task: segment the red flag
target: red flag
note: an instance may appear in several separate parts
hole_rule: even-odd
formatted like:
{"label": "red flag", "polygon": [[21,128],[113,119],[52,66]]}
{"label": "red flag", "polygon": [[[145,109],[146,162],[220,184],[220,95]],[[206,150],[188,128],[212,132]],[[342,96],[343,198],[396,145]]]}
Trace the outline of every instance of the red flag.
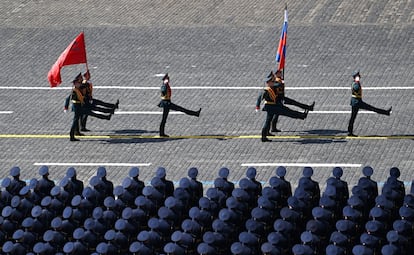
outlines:
{"label": "red flag", "polygon": [[84,37],[84,33],[82,31],[59,57],[52,67],[48,73],[48,79],[51,87],[55,87],[60,84],[61,84],[61,80],[60,71],[63,66],[83,63],[87,63],[86,52]]}

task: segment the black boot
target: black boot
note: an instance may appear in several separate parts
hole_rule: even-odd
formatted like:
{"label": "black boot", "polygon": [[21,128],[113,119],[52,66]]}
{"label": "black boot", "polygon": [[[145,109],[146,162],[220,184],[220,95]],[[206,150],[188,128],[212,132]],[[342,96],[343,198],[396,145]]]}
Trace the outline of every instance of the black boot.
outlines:
{"label": "black boot", "polygon": [[70,141],[80,141],[80,140],[75,138],[75,134],[74,130],[71,130],[70,133]]}
{"label": "black boot", "polygon": [[308,114],[309,110],[306,109],[303,114],[303,119],[302,117],[303,120],[306,119]]}
{"label": "black boot", "polygon": [[165,133],[165,129],[164,131],[165,127],[162,125],[160,125],[160,137],[170,137],[166,134]]}
{"label": "black boot", "polygon": [[273,119],[271,123],[271,132],[281,132],[281,130],[277,129],[276,124],[277,126],[277,121],[276,121]]}
{"label": "black boot", "polygon": [[353,132],[353,125],[349,124],[351,125],[348,125],[348,132],[347,136],[353,137],[357,137],[356,136]]}
{"label": "black boot", "polygon": [[198,108],[200,109],[196,112],[196,116],[199,117],[200,116],[201,108]]}
{"label": "black boot", "polygon": [[391,110],[392,112],[392,107],[390,107],[387,111],[386,115],[389,116],[390,116]]}
{"label": "black boot", "polygon": [[82,118],[80,122],[81,122],[81,128],[80,130],[85,132],[89,132],[90,130],[86,128],[86,126],[87,118]]}
{"label": "black boot", "polygon": [[271,140],[266,137],[269,132],[268,130],[262,129],[262,133],[261,140],[263,142],[271,142]]}
{"label": "black boot", "polygon": [[315,101],[310,105],[309,106],[308,110],[311,111],[315,110],[314,109]]}
{"label": "black boot", "polygon": [[115,104],[115,109],[118,109],[119,107],[119,98]]}

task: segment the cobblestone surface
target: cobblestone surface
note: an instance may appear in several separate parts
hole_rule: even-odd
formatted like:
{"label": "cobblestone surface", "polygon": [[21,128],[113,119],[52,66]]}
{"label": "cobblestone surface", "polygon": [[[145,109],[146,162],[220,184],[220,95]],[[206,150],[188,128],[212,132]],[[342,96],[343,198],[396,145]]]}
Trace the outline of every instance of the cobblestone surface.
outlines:
{"label": "cobblestone surface", "polygon": [[[13,114],[0,114],[0,134],[68,135],[72,116],[62,111],[64,99],[68,94],[72,78],[79,72],[85,70],[84,65],[67,66],[62,69],[63,89],[39,90],[10,89],[6,87],[48,87],[47,72],[60,54],[79,32],[85,31],[88,63],[95,86],[153,87],[150,89],[95,89],[95,96],[106,101],[120,100],[120,111],[161,111],[158,107],[160,79],[157,74],[170,72],[174,103],[193,109],[203,108],[200,119],[182,115],[170,115],[166,126],[167,133],[175,136],[194,135],[259,135],[265,114],[253,112],[258,89],[230,90],[174,89],[174,86],[193,86],[260,87],[264,76],[274,67],[274,58],[283,20],[283,3],[279,6],[273,1],[159,1],[105,0],[75,1],[5,0],[0,2],[0,77],[2,81],[0,92],[0,111],[13,111]],[[289,21],[286,79],[287,87],[318,87],[317,89],[287,90],[289,96],[305,103],[316,101],[316,111],[349,110],[350,90],[324,88],[350,86],[352,70],[361,69],[364,87],[407,87],[412,89],[376,90],[364,90],[364,100],[374,105],[385,108],[393,105],[393,114],[389,117],[372,114],[359,114],[354,131],[362,136],[413,136],[413,126],[414,28],[414,2],[390,0],[374,1],[288,1]],[[11,166],[20,165],[23,178],[30,179],[38,176],[36,163],[48,162],[97,163],[152,163],[141,168],[141,178],[149,181],[158,166],[166,166],[168,177],[176,181],[185,176],[188,168],[194,166],[199,168],[200,178],[207,184],[215,178],[220,167],[227,166],[231,171],[230,179],[237,181],[244,175],[246,168],[243,163],[351,163],[374,166],[374,178],[380,182],[386,179],[389,167],[396,166],[401,169],[403,179],[409,183],[414,177],[413,141],[409,139],[328,139],[324,135],[345,135],[349,114],[325,114],[311,113],[305,121],[281,118],[279,126],[284,132],[280,135],[321,135],[319,139],[277,139],[273,142],[264,144],[258,139],[120,139],[113,138],[85,139],[78,143],[71,143],[68,138],[0,138],[0,177],[7,177]],[[94,131],[90,135],[157,135],[161,115],[128,115],[116,114],[110,122],[89,118],[88,127]],[[127,174],[129,166],[107,166],[108,178],[118,185]],[[361,168],[345,168],[344,178],[353,186],[361,175]],[[97,166],[78,166],[78,176],[86,182],[95,173]],[[324,185],[333,167],[316,167],[314,177]],[[274,173],[274,166],[258,167],[258,179],[266,182]],[[51,178],[60,181],[66,170],[67,166],[50,166]],[[294,185],[301,174],[301,167],[288,167],[288,177]]]}

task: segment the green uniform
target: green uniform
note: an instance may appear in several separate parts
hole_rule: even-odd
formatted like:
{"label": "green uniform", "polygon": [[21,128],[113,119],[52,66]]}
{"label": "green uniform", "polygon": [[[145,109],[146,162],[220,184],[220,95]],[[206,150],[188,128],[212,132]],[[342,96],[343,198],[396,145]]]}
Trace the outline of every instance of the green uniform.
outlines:
{"label": "green uniform", "polygon": [[262,141],[271,141],[266,138],[269,133],[271,122],[275,115],[280,115],[287,116],[292,118],[305,119],[308,113],[302,113],[291,109],[283,105],[282,97],[280,95],[281,91],[283,88],[281,83],[275,83],[275,85],[266,87],[264,90],[259,96],[256,102],[256,108],[260,107],[260,104],[264,99],[265,103],[262,110],[267,112],[266,118],[262,129],[262,133],[261,137]]}
{"label": "green uniform", "polygon": [[168,82],[167,83],[163,83],[160,89],[161,91],[161,100],[159,104],[157,105],[162,108],[163,108],[163,112],[162,119],[160,126],[160,136],[162,136],[166,137],[165,131],[165,127],[168,115],[170,110],[173,110],[182,112],[188,115],[199,117],[201,109],[201,107],[198,111],[194,111],[186,109],[182,107],[171,102],[171,97],[172,93],[171,88]]}
{"label": "green uniform", "polygon": [[74,141],[78,140],[75,138],[75,132],[79,132],[79,121],[82,114],[82,106],[84,103],[84,98],[79,88],[73,88],[72,93],[70,97],[72,102],[74,115],[72,124],[70,132],[70,141]]}
{"label": "green uniform", "polygon": [[348,126],[348,135],[353,136],[354,136],[353,131],[354,123],[358,113],[359,109],[364,109],[366,110],[375,112],[379,114],[388,115],[389,117],[391,110],[391,108],[387,110],[377,108],[362,101],[362,88],[360,82],[359,82],[354,81],[351,87],[352,95],[350,104],[352,108],[351,118],[350,118]]}

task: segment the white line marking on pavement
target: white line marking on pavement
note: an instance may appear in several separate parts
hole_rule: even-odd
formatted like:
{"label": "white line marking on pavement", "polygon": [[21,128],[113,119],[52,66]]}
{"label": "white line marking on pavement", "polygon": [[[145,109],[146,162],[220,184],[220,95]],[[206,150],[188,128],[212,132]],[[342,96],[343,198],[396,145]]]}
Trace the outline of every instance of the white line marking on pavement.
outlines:
{"label": "white line marking on pavement", "polygon": [[[159,111],[116,111],[115,114],[120,115],[162,115],[163,113]],[[308,113],[315,114],[349,114],[352,112],[350,111],[312,111]],[[359,113],[364,114],[375,114],[375,112],[367,111],[359,111]],[[172,111],[168,114],[180,115],[182,115],[185,113]]]}
{"label": "white line marking on pavement", "polygon": [[0,111],[0,114],[11,114],[14,112],[12,111]]}
{"label": "white line marking on pavement", "polygon": [[[164,112],[147,111],[116,111],[115,114],[120,115],[135,114],[139,114],[156,115],[162,115],[163,113]],[[185,114],[181,112],[177,112],[174,111],[169,113],[170,114],[176,114],[174,115]]]}
{"label": "white line marking on pavement", "polygon": [[290,167],[288,166],[297,167],[349,167],[358,168],[362,166],[362,164],[358,164],[340,163],[287,163],[281,162],[279,163],[242,163],[241,166],[246,166],[250,167],[257,166],[281,166]]}
{"label": "white line marking on pavement", "polygon": [[123,166],[127,167],[142,166],[149,166],[152,164],[150,163],[76,163],[72,162],[64,163],[51,162],[48,162],[44,163],[34,163],[35,166],[41,166],[45,165],[50,166]]}
{"label": "white line marking on pavement", "polygon": [[[324,114],[351,114],[351,111],[311,111],[308,113],[312,113],[315,114],[313,113]],[[358,113],[369,114],[375,114],[375,112],[369,111],[358,111]]]}
{"label": "white line marking on pavement", "polygon": [[[172,89],[181,90],[260,90],[264,88],[263,86],[247,87],[238,87],[216,86],[181,86],[177,87],[172,87]],[[142,86],[94,86],[94,89],[106,89],[129,90],[159,90],[159,87]],[[0,89],[9,90],[71,90],[73,87],[56,87],[52,88],[50,87],[27,87],[5,86],[0,86]],[[350,90],[350,87],[345,87],[286,87],[285,90]],[[363,90],[414,90],[414,86],[409,86],[405,87],[397,86],[393,87],[364,87]]]}

